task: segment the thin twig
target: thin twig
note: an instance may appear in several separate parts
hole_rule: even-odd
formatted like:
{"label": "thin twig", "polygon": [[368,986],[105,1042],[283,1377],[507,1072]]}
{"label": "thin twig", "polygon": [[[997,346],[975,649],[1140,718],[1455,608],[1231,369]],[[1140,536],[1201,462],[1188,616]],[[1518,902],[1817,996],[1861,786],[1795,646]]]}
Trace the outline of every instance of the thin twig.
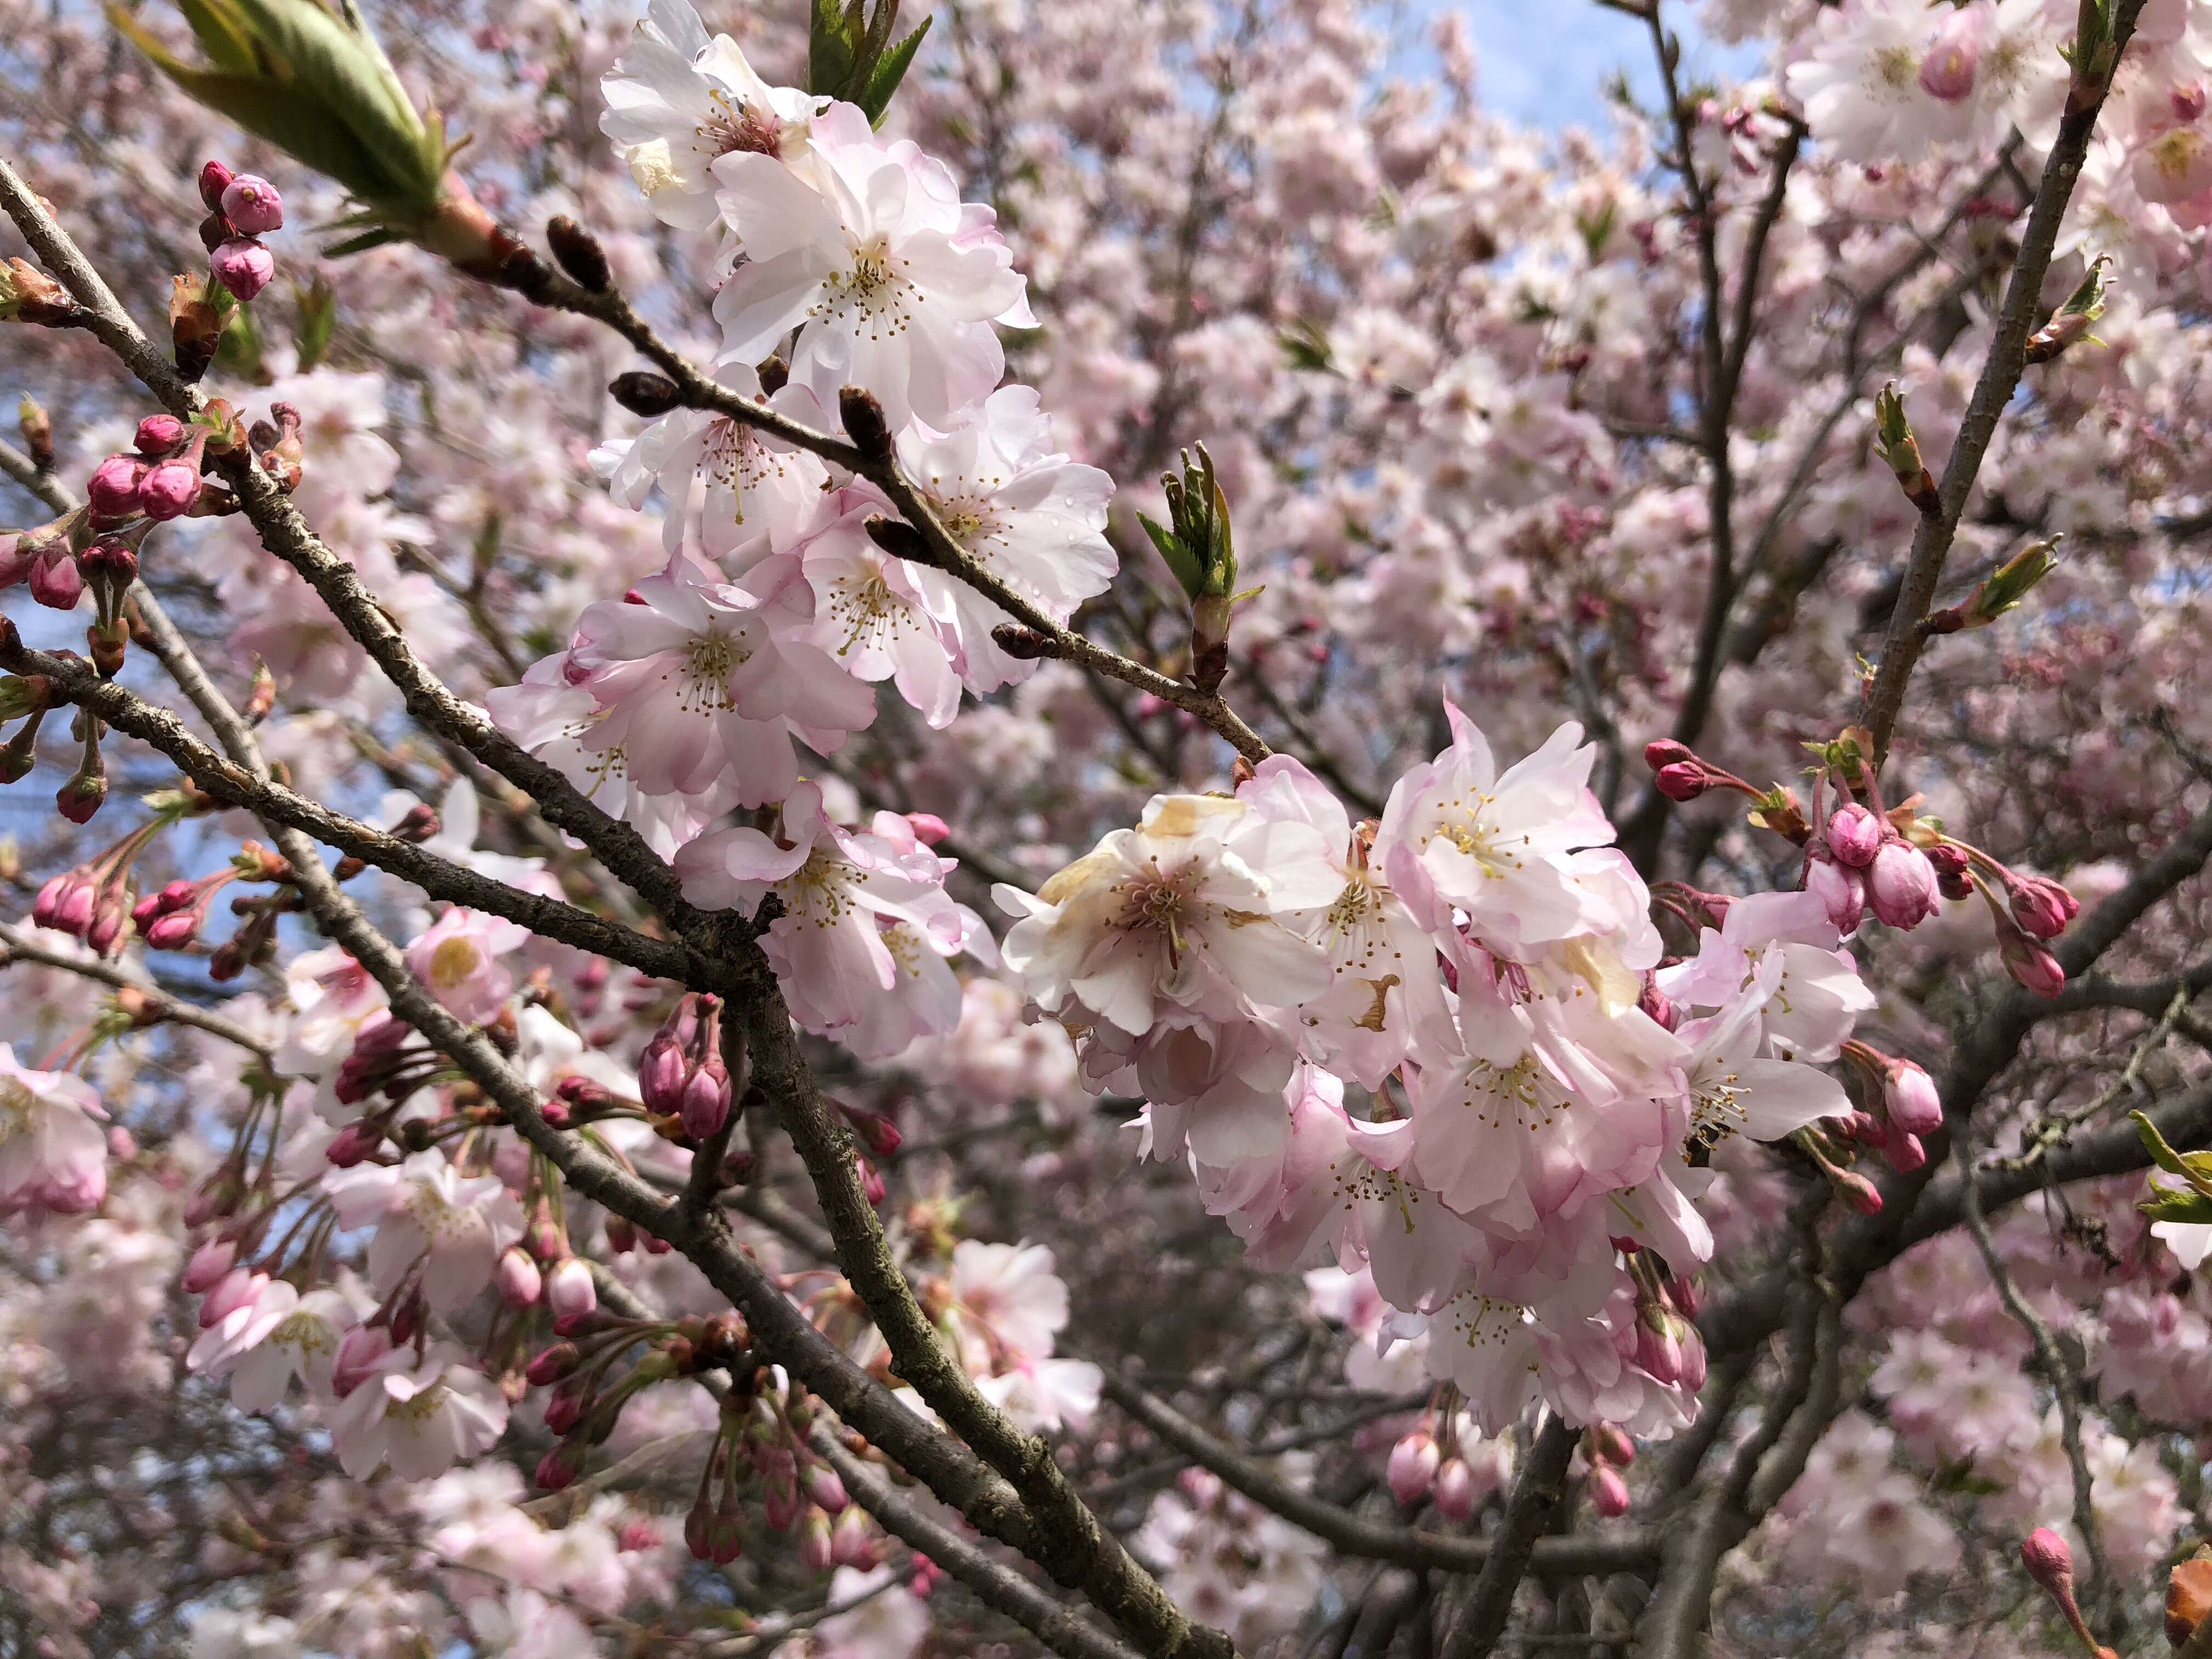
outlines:
{"label": "thin twig", "polygon": [[2072,1520],[2087,1548],[2091,1565],[2085,1595],[2102,1625],[2114,1625],[2119,1613],[2116,1583],[2094,1502],[2093,1480],[2081,1437],[2082,1403],[2080,1379],[2048,1326],[2021,1294],[1996,1246],[1983,1207],[1979,1175],[1972,1154],[1971,1133],[1961,1131],[1954,1139],[1953,1153],[1959,1170],[1962,1212],[2003,1307],[2027,1334],[2057,1398],[2062,1421],[2062,1440],[2072,1478]]}
{"label": "thin twig", "polygon": [[254,1055],[265,1066],[271,1063],[274,1052],[270,1046],[245,1027],[221,1015],[197,1006],[96,957],[73,956],[39,945],[5,924],[0,924],[0,969],[13,962],[27,962],[77,975],[127,994],[136,1006],[127,1008],[139,1025],[173,1024],[194,1028],[240,1048]]}
{"label": "thin twig", "polygon": [[[2085,94],[2077,68],[2075,88],[2045,165],[1986,356],[1940,481],[1941,514],[1922,519],[1916,532],[1897,605],[1892,616],[1865,710],[1878,757],[1887,753],[1915,665],[1925,642],[1919,629],[1942,581],[1943,568],[1990,443],[2027,367],[2027,348],[2063,218],[2112,79]],[[2118,0],[2111,20],[2116,56],[2124,51],[2145,0]]]}

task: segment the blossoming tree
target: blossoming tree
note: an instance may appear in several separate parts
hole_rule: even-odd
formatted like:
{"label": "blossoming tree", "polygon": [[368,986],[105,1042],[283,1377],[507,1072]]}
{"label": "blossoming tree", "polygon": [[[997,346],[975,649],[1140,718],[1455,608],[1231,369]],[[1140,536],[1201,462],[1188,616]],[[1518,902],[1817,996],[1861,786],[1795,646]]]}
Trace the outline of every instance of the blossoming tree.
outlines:
{"label": "blossoming tree", "polygon": [[1605,136],[1532,134],[1484,114],[1455,19],[1412,52],[1349,3],[1125,6],[755,9],[228,0],[92,13],[0,0],[1,362],[23,393],[0,548],[0,764],[22,819],[0,1018],[0,1650],[56,1655],[1158,1655],[2105,1651],[2148,1630],[2207,1651],[2212,1170],[2204,628],[2212,408],[2196,358],[2212,194],[2212,9],[2188,0],[1710,1],[1707,35],[1763,42],[1765,79],[1699,83],[1670,0],[1606,0],[1649,40],[1655,88]]}

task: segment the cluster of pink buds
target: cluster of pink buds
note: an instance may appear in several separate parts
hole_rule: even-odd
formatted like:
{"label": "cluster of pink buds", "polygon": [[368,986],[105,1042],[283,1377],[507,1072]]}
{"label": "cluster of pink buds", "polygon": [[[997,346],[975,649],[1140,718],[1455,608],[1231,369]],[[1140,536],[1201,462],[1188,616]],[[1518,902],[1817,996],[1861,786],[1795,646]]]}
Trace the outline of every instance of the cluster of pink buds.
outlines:
{"label": "cluster of pink buds", "polygon": [[[289,880],[290,870],[281,857],[257,843],[247,842],[227,867],[197,880],[177,879],[138,901],[131,912],[132,922],[150,950],[185,950],[198,939],[216,893],[240,879],[283,883]],[[249,914],[248,907],[234,907],[240,914]]]}
{"label": "cluster of pink buds", "polygon": [[250,174],[235,174],[222,162],[210,161],[204,164],[198,179],[199,193],[210,214],[199,227],[201,240],[210,252],[212,275],[240,302],[250,302],[265,288],[274,275],[274,256],[260,238],[283,227],[284,217],[281,195],[266,179]]}
{"label": "cluster of pink buds", "polygon": [[1706,1376],[1707,1358],[1702,1338],[1693,1321],[1698,1304],[1693,1280],[1672,1277],[1657,1255],[1638,1248],[1632,1241],[1623,1239],[1615,1243],[1625,1250],[1630,1275],[1637,1290],[1634,1363],[1663,1386],[1679,1384],[1692,1396],[1702,1388]]}
{"label": "cluster of pink buds", "polygon": [[1632,1440],[1615,1424],[1599,1423],[1587,1430],[1581,1449],[1585,1462],[1584,1491],[1594,1511],[1602,1518],[1616,1518],[1626,1513],[1632,1502],[1624,1472],[1633,1462],[1636,1454]]}
{"label": "cluster of pink buds", "polygon": [[34,898],[31,918],[36,925],[82,939],[99,956],[112,957],[120,954],[133,914],[133,868],[136,860],[173,819],[159,815],[84,863],[49,878]]}
{"label": "cluster of pink buds", "polygon": [[1909,932],[1936,913],[1942,896],[1938,869],[1928,853],[1911,840],[1874,806],[1847,799],[1829,816],[1820,836],[1808,843],[1805,886],[1821,898],[1832,921],[1846,935],[1857,928],[1868,909],[1886,926]]}
{"label": "cluster of pink buds", "polygon": [[0,537],[0,589],[26,583],[34,601],[50,609],[73,610],[82,595],[85,578],[78,562],[81,514],[71,514],[49,524]]}
{"label": "cluster of pink buds", "polygon": [[1920,1169],[1927,1161],[1923,1139],[1943,1127],[1942,1100],[1930,1075],[1917,1063],[1883,1054],[1855,1039],[1844,1042],[1842,1056],[1859,1072],[1875,1110],[1855,1112],[1848,1118],[1826,1121],[1826,1126],[1837,1139],[1873,1147],[1899,1172]]}
{"label": "cluster of pink buds", "polygon": [[[648,1042],[641,1057],[639,1073],[640,1098],[647,1111],[657,1118],[678,1120],[684,1134],[696,1141],[705,1141],[726,1124],[735,1094],[740,1091],[747,1061],[742,1049],[725,1059],[721,1000],[711,994],[686,994]],[[738,1077],[732,1079],[732,1058]]]}
{"label": "cluster of pink buds", "polygon": [[1432,1501],[1440,1517],[1451,1522],[1463,1522],[1472,1516],[1478,1504],[1498,1485],[1495,1460],[1480,1460],[1482,1474],[1462,1452],[1455,1414],[1430,1412],[1425,1413],[1419,1426],[1395,1443],[1387,1462],[1386,1479],[1396,1503],[1409,1509]]}

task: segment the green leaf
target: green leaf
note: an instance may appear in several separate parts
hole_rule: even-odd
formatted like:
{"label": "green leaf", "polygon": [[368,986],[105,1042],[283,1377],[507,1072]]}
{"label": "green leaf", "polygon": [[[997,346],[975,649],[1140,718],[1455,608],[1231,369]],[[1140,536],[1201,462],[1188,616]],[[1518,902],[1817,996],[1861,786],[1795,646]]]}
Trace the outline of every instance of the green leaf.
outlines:
{"label": "green leaf", "polygon": [[236,0],[252,20],[264,48],[283,64],[302,90],[318,98],[325,111],[342,122],[377,162],[386,180],[381,187],[356,191],[366,200],[405,203],[426,214],[434,202],[443,169],[428,166],[426,128],[373,36],[340,22],[311,0]]}
{"label": "green leaf", "polygon": [[1141,525],[1187,596],[1194,599],[1205,590],[1206,572],[1199,559],[1170,532],[1141,513],[1138,515]]}
{"label": "green leaf", "polygon": [[251,30],[228,0],[179,0],[179,6],[212,66],[220,71],[256,77],[264,73],[266,68],[258,53]]}
{"label": "green leaf", "polygon": [[2166,1141],[2160,1133],[2144,1113],[2136,1110],[2129,1114],[2137,1127],[2139,1138],[2159,1168],[2184,1180],[2194,1192],[2212,1200],[2212,1152],[2177,1153]]}
{"label": "green leaf", "polygon": [[846,12],[835,0],[814,0],[810,34],[808,68],[808,91],[815,95],[842,96],[853,75],[859,42],[848,22]]}
{"label": "green leaf", "polygon": [[2194,1191],[2176,1191],[2153,1186],[2150,1197],[2139,1203],[2138,1209],[2154,1221],[2198,1225],[2212,1225],[2212,1198]]}
{"label": "green leaf", "polygon": [[261,380],[264,346],[259,325],[249,306],[233,304],[217,341],[216,365],[228,374],[244,380]]}
{"label": "green leaf", "polygon": [[299,297],[299,324],[295,332],[295,344],[301,372],[313,370],[325,356],[334,331],[336,313],[334,293],[326,281],[318,276],[311,286],[301,291]]}
{"label": "green leaf", "polygon": [[320,252],[325,258],[340,258],[392,244],[401,240],[399,234],[389,227],[378,227],[325,248]]}
{"label": "green leaf", "polygon": [[204,69],[179,60],[119,8],[111,7],[108,15],[118,30],[191,97],[313,169],[328,175],[365,200],[380,193],[388,199],[391,185],[383,167],[339,118],[294,88],[273,80]]}
{"label": "green leaf", "polygon": [[878,58],[859,100],[859,106],[867,113],[872,126],[880,126],[895,94],[934,19],[928,18]]}

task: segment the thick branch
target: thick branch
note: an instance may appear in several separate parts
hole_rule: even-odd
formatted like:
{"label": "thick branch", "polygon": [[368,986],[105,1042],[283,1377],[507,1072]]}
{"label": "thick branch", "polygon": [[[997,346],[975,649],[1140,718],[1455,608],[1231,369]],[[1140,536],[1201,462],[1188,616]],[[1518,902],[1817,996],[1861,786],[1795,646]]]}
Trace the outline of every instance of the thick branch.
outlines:
{"label": "thick branch", "polygon": [[[1255,1458],[1213,1436],[1142,1387],[1105,1368],[1104,1393],[1130,1418],[1214,1474],[1245,1497],[1322,1538],[1343,1553],[1416,1568],[1465,1572],[1481,1571],[1492,1558],[1492,1544],[1486,1540],[1394,1526],[1361,1517],[1297,1489]],[[1658,1558],[1657,1540],[1646,1533],[1632,1530],[1617,1536],[1534,1539],[1528,1563],[1540,1575],[1578,1575],[1651,1566]]]}
{"label": "thick branch", "polygon": [[1018,1622],[1053,1651],[1076,1659],[1138,1659],[1134,1651],[1034,1586],[1013,1569],[994,1560],[899,1492],[878,1468],[848,1451],[831,1429],[818,1428],[811,1439],[815,1449],[834,1468],[849,1495],[887,1530],[916,1549],[961,1582],[988,1606]]}
{"label": "thick branch", "polygon": [[1578,1433],[1559,1413],[1547,1412],[1508,1500],[1501,1524],[1491,1543],[1491,1553],[1443,1649],[1443,1659],[1488,1659],[1505,1630],[1520,1584],[1528,1571],[1540,1534],[1559,1502]]}
{"label": "thick branch", "polygon": [[[0,669],[46,678],[67,699],[88,709],[113,728],[145,742],[171,760],[205,793],[224,804],[246,809],[263,819],[309,833],[316,839],[412,882],[432,897],[501,915],[539,934],[620,962],[654,976],[692,984],[708,972],[702,959],[680,945],[643,935],[563,901],[520,890],[313,801],[225,757],[197,739],[176,715],[98,676],[89,663],[27,648],[11,624],[0,618]],[[164,650],[164,661],[198,663],[189,652],[174,659]]]}
{"label": "thick branch", "polygon": [[[530,793],[547,818],[581,840],[605,865],[674,925],[695,923],[698,915],[682,899],[674,873],[633,828],[604,811],[553,768],[527,753],[449,690],[423,665],[351,565],[319,540],[290,500],[248,456],[219,460],[219,469],[268,550],[290,565],[308,581],[349,634],[399,690],[410,714]],[[88,315],[88,328],[114,352],[172,414],[190,420],[204,415],[208,400],[149,343],[76,245],[4,160],[0,160],[0,207]]]}

